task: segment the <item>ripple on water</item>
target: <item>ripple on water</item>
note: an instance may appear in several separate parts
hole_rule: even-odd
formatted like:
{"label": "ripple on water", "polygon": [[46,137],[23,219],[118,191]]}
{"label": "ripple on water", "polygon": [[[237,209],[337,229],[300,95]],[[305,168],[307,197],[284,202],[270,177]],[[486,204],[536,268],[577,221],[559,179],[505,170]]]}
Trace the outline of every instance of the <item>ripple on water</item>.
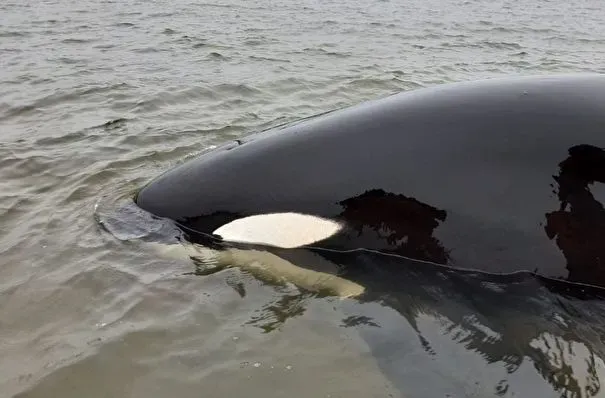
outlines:
{"label": "ripple on water", "polygon": [[62,40],[61,43],[66,44],[85,44],[94,42],[98,40],[99,39],[91,37],[89,38],[67,38]]}
{"label": "ripple on water", "polygon": [[100,85],[89,87],[70,90],[69,92],[57,89],[52,94],[41,97],[28,104],[13,106],[9,107],[3,114],[0,114],[0,121],[6,121],[16,117],[30,116],[31,113],[42,112],[46,108],[70,102],[79,102],[89,97],[97,95],[102,95],[110,92],[129,89],[129,85],[124,82],[119,84],[105,85]]}

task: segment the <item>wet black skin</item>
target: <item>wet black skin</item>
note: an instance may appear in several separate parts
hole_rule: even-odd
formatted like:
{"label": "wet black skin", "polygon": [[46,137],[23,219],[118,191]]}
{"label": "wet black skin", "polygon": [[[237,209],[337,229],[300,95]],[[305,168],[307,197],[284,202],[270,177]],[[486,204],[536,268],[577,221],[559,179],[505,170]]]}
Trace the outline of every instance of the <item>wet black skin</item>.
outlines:
{"label": "wet black skin", "polygon": [[293,125],[256,134],[204,154],[158,177],[136,194],[136,203],[151,214],[176,220],[192,240],[198,240],[233,219],[256,214],[292,211],[341,220],[348,226],[343,232],[312,246],[340,250],[362,248],[373,249],[455,267],[498,273],[533,270],[540,275],[605,287],[605,189],[605,75],[568,75],[562,76],[511,78],[445,85],[406,92],[313,118]]}

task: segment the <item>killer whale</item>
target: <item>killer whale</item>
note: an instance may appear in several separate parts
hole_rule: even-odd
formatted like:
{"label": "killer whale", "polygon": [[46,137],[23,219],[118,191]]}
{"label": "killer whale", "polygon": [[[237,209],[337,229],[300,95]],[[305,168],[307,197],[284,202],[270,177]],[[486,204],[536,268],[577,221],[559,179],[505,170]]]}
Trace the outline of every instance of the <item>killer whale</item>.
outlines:
{"label": "killer whale", "polygon": [[[527,375],[526,360],[531,357],[538,372],[555,392],[569,391],[593,374],[577,372],[565,364],[565,377],[559,377],[555,343],[543,352],[535,345],[544,332],[576,348],[581,341],[598,362],[604,353],[598,333],[603,330],[603,289],[588,289],[584,284],[603,286],[602,268],[604,169],[603,145],[605,77],[598,75],[510,78],[440,86],[399,94],[252,135],[203,154],[155,179],[135,194],[136,205],[154,215],[174,221],[189,241],[203,243],[192,256],[208,257],[208,262],[260,267],[270,277],[280,274],[305,290],[329,288],[333,294],[384,305],[407,320],[430,353],[430,361],[410,366],[399,357],[409,358],[409,335],[396,329],[402,340],[388,339],[388,351],[396,353],[380,362],[383,372],[409,395],[413,395],[413,375],[408,374],[409,368],[420,368],[423,373],[440,375],[430,379],[432,390],[439,390],[444,368],[449,376],[463,368],[449,362],[431,373],[438,339],[426,338],[418,325],[420,314],[434,313],[465,330],[464,346],[486,357],[490,366],[501,362],[507,371]],[[362,328],[363,337],[378,357],[383,353],[386,317],[377,317],[375,306],[368,314],[381,328]],[[315,228],[295,245],[278,238],[273,248],[273,236],[310,226]],[[239,227],[256,229],[258,221],[267,246],[253,242]],[[510,383],[527,395],[539,395],[543,383]],[[498,377],[481,382],[497,391],[503,385]],[[593,370],[590,360],[578,354],[567,362],[581,358]],[[301,274],[296,267],[319,271],[314,274]],[[326,273],[340,277],[326,281]],[[480,374],[481,361],[472,371]],[[485,325],[496,337],[484,333]],[[443,349],[443,359],[452,353]],[[206,253],[206,246],[218,248]]]}
{"label": "killer whale", "polygon": [[[589,74],[503,78],[440,85],[397,94],[244,137],[202,155],[159,176],[138,191],[134,199],[139,207],[156,216],[173,220],[192,242],[210,243],[221,238],[221,231],[239,220],[266,215],[304,215],[318,222],[326,233],[305,241],[302,246],[332,250],[369,249],[448,266],[498,274],[529,270],[545,277],[605,287],[605,210],[603,204],[605,166],[605,75]],[[273,226],[276,234],[299,227],[281,222]]]}

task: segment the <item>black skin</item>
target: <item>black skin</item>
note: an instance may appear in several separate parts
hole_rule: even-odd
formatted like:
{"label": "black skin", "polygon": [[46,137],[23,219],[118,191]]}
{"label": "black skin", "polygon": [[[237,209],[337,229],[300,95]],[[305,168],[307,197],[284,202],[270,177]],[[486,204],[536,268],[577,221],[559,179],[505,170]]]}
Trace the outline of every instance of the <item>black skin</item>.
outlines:
{"label": "black skin", "polygon": [[605,180],[605,75],[581,75],[502,79],[442,86],[403,93],[247,137],[205,154],[170,171],[143,187],[134,200],[140,207],[157,216],[174,220],[192,241],[215,245],[211,231],[239,217],[272,212],[294,211],[343,221],[347,226],[340,234],[314,244],[313,248],[334,250],[371,249],[456,268],[503,274],[528,271],[547,278],[605,287],[605,210],[594,188]]}

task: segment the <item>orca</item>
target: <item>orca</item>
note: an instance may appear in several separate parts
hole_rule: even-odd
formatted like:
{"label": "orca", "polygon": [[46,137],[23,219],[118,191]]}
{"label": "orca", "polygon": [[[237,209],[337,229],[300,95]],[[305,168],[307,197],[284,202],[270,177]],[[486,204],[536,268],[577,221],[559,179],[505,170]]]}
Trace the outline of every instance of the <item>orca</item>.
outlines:
{"label": "orca", "polygon": [[509,77],[445,84],[400,93],[248,135],[200,155],[153,179],[133,196],[137,206],[157,217],[172,220],[192,243],[207,245],[246,245],[284,250],[311,249],[337,252],[368,250],[448,267],[497,274],[531,272],[546,278],[602,287],[605,281],[605,75],[594,74]]}

